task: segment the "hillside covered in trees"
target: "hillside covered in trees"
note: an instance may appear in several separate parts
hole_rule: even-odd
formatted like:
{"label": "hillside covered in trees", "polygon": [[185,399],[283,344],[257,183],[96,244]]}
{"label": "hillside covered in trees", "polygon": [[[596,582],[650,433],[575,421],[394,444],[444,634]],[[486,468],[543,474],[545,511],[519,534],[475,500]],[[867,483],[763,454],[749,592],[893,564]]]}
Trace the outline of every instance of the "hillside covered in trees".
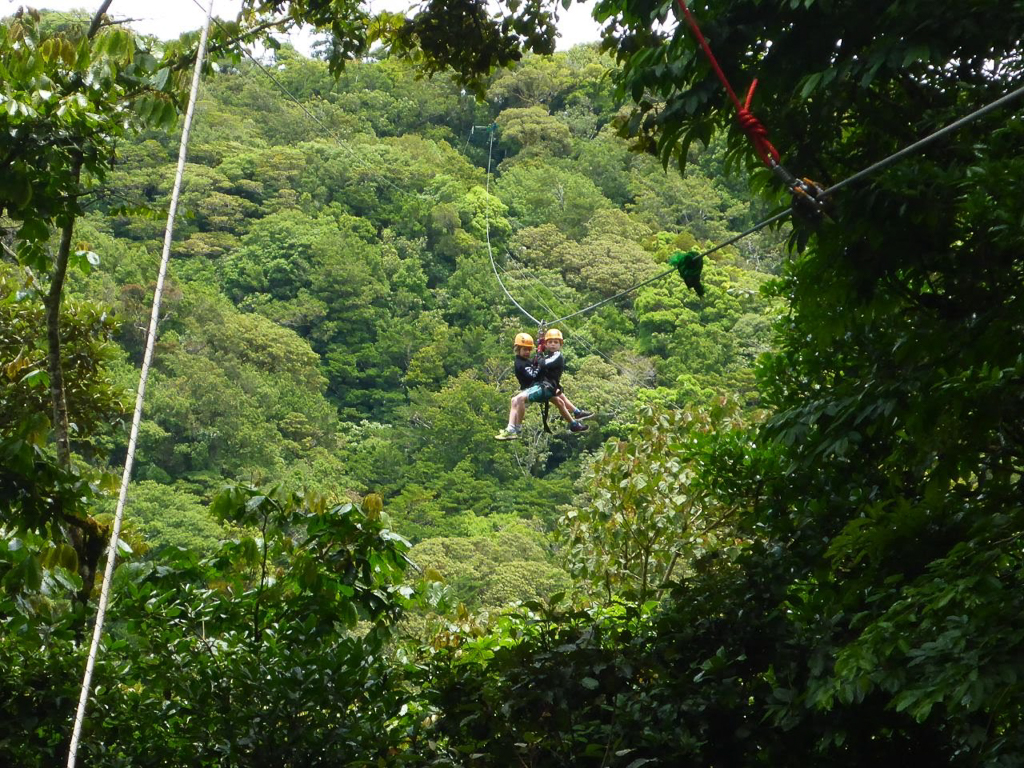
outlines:
{"label": "hillside covered in trees", "polygon": [[[281,485],[354,501],[371,492],[381,497],[397,531],[414,542],[439,539],[415,552],[433,564],[468,540],[489,553],[491,535],[512,526],[533,543],[534,555],[496,551],[484,557],[483,573],[499,571],[520,586],[511,595],[537,597],[565,577],[541,555],[560,506],[570,502],[585,460],[609,435],[621,434],[643,406],[706,404],[723,395],[757,406],[752,363],[768,347],[768,304],[758,293],[781,250],[772,236],[732,251],[707,267],[708,292],[701,300],[674,278],[565,326],[571,370],[565,388],[600,415],[592,432],[579,438],[560,430],[551,439],[530,419],[530,431],[520,446],[493,441],[515,389],[510,342],[517,331],[537,332],[502,293],[491,270],[486,234],[509,289],[534,315],[555,319],[662,270],[676,249],[741,231],[752,223],[752,207],[721,180],[721,159],[708,149],[686,180],[631,152],[610,124],[620,107],[609,78],[610,61],[591,47],[527,61],[513,71],[497,73],[483,104],[440,75],[424,82],[408,64],[386,61],[353,63],[337,81],[322,63],[286,49],[277,54],[274,83],[249,61],[207,78],[198,110],[128,519],[148,549],[174,544],[210,551],[225,533],[206,511],[213,494],[228,481]],[[99,265],[68,276],[68,297],[111,314],[109,381],[120,403],[130,403],[141,358],[164,219],[144,214],[167,204],[178,150],[173,131],[145,133],[121,148],[100,199],[75,229],[80,246],[99,255]],[[100,438],[113,470],[124,457],[124,431],[116,425]],[[502,587],[475,573],[466,597]],[[521,595],[535,567],[506,565],[541,559],[543,578]]]}
{"label": "hillside covered in trees", "polygon": [[[81,748],[89,766],[585,765],[590,766],[920,763],[1001,767],[1022,761],[1022,459],[1021,230],[1015,188],[1021,125],[1000,112],[830,201],[828,218],[765,228],[705,257],[700,295],[672,273],[620,298],[625,289],[667,271],[673,253],[708,250],[789,204],[747,145],[692,39],[651,26],[664,11],[607,0],[605,43],[543,54],[543,34],[514,56],[496,40],[468,41],[493,55],[467,63],[431,34],[434,3],[409,20],[380,16],[380,48],[357,50],[359,20],[303,3],[266,4],[333,33],[318,59],[279,46],[260,64],[236,53],[237,24],[219,27],[198,102],[109,616]],[[0,240],[0,764],[48,765],[66,754],[128,433],[177,156],[179,117],[195,36],[161,44],[96,16],[12,15],[0,31]],[[1019,85],[1019,39],[919,27],[911,10],[890,10],[891,37],[866,30],[860,10],[729,0],[714,11],[715,46],[724,61],[756,60],[764,81],[759,112],[792,166],[831,185]],[[512,337],[536,330],[495,279],[534,317],[566,320],[567,393],[596,414],[585,433],[544,432],[534,405],[521,441],[496,442],[514,392]],[[826,22],[839,42],[827,50],[804,39]]]}

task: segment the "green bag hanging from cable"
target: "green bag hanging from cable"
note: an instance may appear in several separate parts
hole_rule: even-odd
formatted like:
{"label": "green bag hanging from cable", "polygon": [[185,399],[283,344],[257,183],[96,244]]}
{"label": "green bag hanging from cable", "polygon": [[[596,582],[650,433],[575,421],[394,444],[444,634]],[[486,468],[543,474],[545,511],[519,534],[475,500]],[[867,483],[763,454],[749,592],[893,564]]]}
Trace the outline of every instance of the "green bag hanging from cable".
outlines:
{"label": "green bag hanging from cable", "polygon": [[705,290],[701,282],[701,276],[703,265],[703,255],[695,251],[677,251],[669,258],[669,264],[677,269],[687,287],[691,288],[699,297],[703,297]]}

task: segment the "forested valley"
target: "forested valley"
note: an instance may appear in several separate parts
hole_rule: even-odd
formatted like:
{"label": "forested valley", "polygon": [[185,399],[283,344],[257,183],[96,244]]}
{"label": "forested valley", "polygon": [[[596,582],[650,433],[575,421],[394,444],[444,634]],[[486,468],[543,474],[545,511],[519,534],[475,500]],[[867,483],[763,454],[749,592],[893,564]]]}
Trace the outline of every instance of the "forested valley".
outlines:
{"label": "forested valley", "polygon": [[[257,63],[216,39],[200,89],[108,612],[79,750],[86,766],[861,766],[868,762],[1007,767],[1024,762],[1024,487],[1024,268],[1019,115],[998,111],[869,181],[831,196],[824,217],[802,212],[706,255],[697,291],[670,267],[676,254],[706,252],[790,205],[790,198],[753,154],[691,39],[649,28],[663,11],[604,0],[596,11],[620,19],[598,44],[501,59],[469,78],[420,36],[428,71],[401,35],[338,66],[341,31],[313,57],[275,43]],[[193,34],[165,44],[79,14],[6,17],[0,39],[0,551],[0,766],[49,766],[67,754],[118,492],[175,170]],[[1020,41],[1012,30],[990,41],[969,24],[949,36],[896,9],[888,20],[904,35],[872,36],[858,12],[813,3],[766,12],[751,0],[728,0],[716,12],[717,46],[734,57],[756,56],[765,75],[759,113],[797,168],[829,186],[1020,85]],[[546,322],[565,317],[566,394],[596,415],[575,435],[552,409],[550,435],[531,404],[521,440],[498,442],[515,391],[512,338],[538,330],[527,313]],[[800,35],[825,20],[838,30],[835,51],[809,45]],[[301,3],[275,3],[314,25],[327,22]]]}

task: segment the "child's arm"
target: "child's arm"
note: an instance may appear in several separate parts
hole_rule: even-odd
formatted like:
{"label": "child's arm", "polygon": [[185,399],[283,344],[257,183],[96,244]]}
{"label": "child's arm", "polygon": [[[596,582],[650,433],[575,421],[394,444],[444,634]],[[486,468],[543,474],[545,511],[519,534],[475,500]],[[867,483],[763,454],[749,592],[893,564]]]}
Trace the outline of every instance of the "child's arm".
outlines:
{"label": "child's arm", "polygon": [[540,371],[552,368],[557,368],[564,364],[561,351],[558,351],[545,358],[540,361],[537,367],[539,372]]}

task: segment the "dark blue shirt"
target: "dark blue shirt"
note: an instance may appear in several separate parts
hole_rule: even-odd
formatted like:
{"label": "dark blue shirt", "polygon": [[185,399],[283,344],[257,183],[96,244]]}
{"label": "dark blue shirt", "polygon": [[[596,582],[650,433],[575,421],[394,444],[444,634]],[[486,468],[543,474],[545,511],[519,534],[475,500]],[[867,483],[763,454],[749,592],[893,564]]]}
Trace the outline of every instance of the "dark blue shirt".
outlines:
{"label": "dark blue shirt", "polygon": [[525,389],[536,383],[537,374],[537,370],[531,363],[531,359],[516,356],[514,366],[515,375],[519,383],[520,389]]}
{"label": "dark blue shirt", "polygon": [[555,388],[555,392],[561,392],[560,379],[564,369],[564,357],[560,351],[552,353],[538,362],[536,377],[538,381],[546,381],[551,383]]}

